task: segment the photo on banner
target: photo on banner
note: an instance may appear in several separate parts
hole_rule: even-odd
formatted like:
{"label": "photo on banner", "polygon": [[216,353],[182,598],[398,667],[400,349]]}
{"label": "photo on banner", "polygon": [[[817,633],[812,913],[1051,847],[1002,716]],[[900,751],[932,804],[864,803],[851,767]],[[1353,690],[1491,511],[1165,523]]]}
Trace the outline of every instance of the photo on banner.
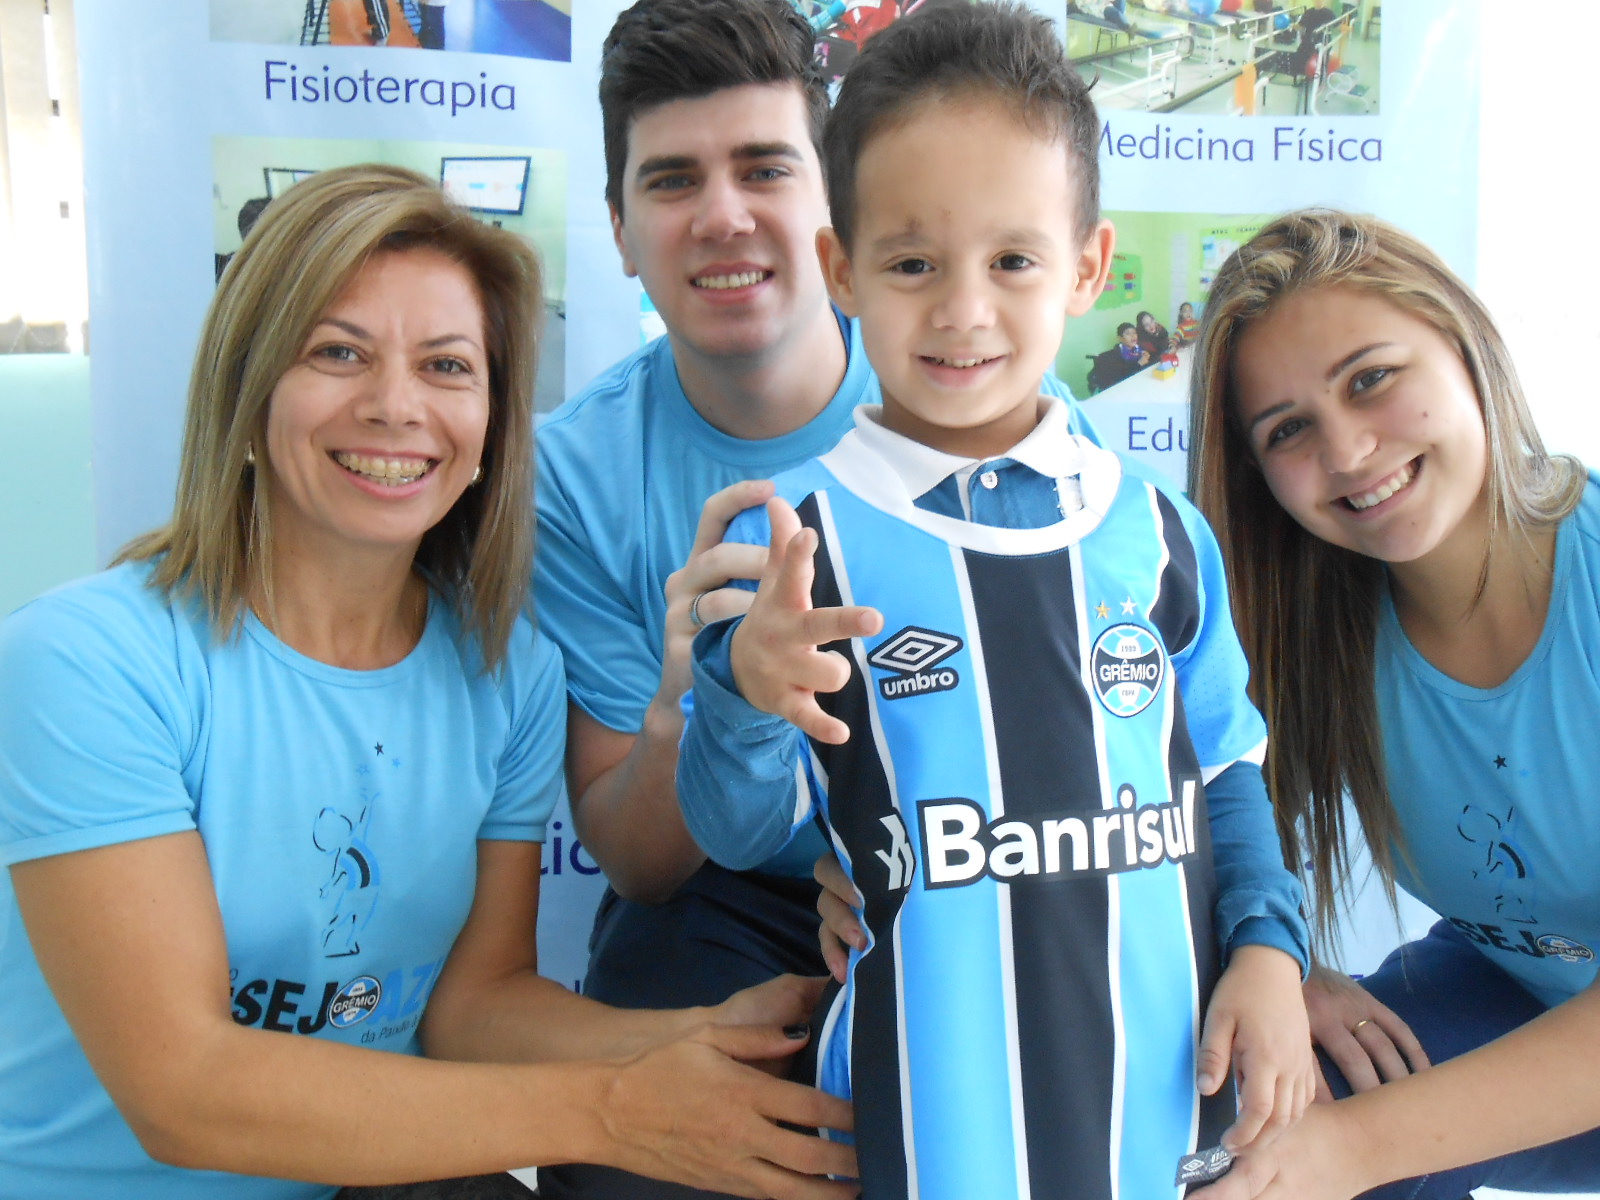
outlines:
{"label": "photo on banner", "polygon": [[214,265],[217,279],[267,205],[300,180],[331,167],[377,161],[407,168],[439,180],[445,191],[480,219],[518,234],[536,246],[544,267],[545,313],[540,339],[535,401],[537,412],[548,412],[562,402],[566,335],[567,163],[563,150],[439,142],[309,138],[218,137],[213,142]]}
{"label": "photo on banner", "polygon": [[974,0],[871,0],[848,3],[844,0],[797,0],[796,7],[810,22],[817,35],[816,58],[830,84],[835,91],[864,46],[875,35],[910,13],[940,7],[970,4]]}
{"label": "photo on banner", "polygon": [[560,62],[572,61],[572,0],[210,0],[210,37],[215,41],[277,45],[387,47],[502,55]]}
{"label": "photo on banner", "polygon": [[1193,349],[1213,278],[1230,255],[1271,219],[1272,214],[1225,215],[1198,213],[1107,211],[1118,232],[1112,268],[1101,296],[1089,312],[1068,322],[1055,371],[1082,401],[1101,432],[1128,455],[1156,467],[1182,487],[1187,449],[1188,391]]}
{"label": "photo on banner", "polygon": [[1266,0],[1085,0],[1069,4],[1067,31],[1069,54],[1082,73],[1100,75],[1094,92],[1099,108],[1193,115],[1301,116],[1372,115],[1378,113],[1382,5],[1374,0],[1317,0],[1289,6]]}
{"label": "photo on banner", "polygon": [[1177,396],[1183,381],[1172,373],[1175,366],[1186,368],[1188,349],[1193,342],[1213,278],[1229,255],[1271,219],[1273,214],[1228,215],[1193,213],[1106,211],[1103,215],[1114,223],[1117,234],[1112,266],[1103,291],[1091,311],[1068,322],[1055,370],[1079,398],[1131,396],[1127,385],[1147,373],[1164,385],[1163,396]]}

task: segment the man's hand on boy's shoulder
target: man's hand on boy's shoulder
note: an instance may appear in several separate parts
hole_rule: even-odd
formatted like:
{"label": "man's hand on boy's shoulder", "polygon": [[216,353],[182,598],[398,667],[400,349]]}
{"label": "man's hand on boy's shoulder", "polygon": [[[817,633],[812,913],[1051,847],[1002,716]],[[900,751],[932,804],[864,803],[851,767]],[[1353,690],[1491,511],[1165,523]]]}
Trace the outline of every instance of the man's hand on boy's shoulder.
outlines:
{"label": "man's hand on boy's shoulder", "polygon": [[705,501],[687,561],[667,578],[663,589],[667,605],[664,627],[663,666],[656,702],[674,711],[691,684],[690,647],[702,626],[746,613],[754,593],[733,585],[738,580],[757,580],[767,557],[763,547],[725,540],[730,523],[743,511],[765,503],[775,492],[771,480],[748,480],[735,483],[715,493]]}
{"label": "man's hand on boy's shoulder", "polygon": [[1235,1152],[1267,1145],[1302,1116],[1315,1094],[1316,1074],[1298,961],[1283,951],[1266,945],[1237,945],[1213,993],[1206,1016],[1199,1056],[1199,1088],[1203,1094],[1214,1094],[1226,1078],[1230,1063],[1238,1085],[1239,1116],[1223,1137],[1223,1145]]}
{"label": "man's hand on boy's shoulder", "polygon": [[875,634],[882,628],[882,616],[874,609],[862,606],[813,608],[811,597],[817,536],[814,530],[802,528],[793,507],[776,496],[766,504],[772,534],[765,567],[751,608],[731,637],[730,658],[735,682],[741,695],[755,708],[782,717],[819,741],[840,745],[850,737],[845,723],[824,713],[815,700],[817,692],[835,692],[849,680],[850,666],[841,654],[820,648],[835,641]]}

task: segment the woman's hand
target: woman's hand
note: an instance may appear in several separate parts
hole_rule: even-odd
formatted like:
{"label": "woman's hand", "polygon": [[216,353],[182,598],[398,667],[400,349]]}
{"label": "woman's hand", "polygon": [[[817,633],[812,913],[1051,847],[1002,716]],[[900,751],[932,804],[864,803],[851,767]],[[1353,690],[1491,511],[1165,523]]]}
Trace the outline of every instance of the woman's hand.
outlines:
{"label": "woman's hand", "polygon": [[[1348,976],[1319,966],[1314,968],[1303,989],[1312,1040],[1330,1056],[1355,1092],[1362,1092],[1431,1066],[1426,1053],[1406,1023]],[[1333,1098],[1318,1066],[1317,1099],[1322,1102]]]}
{"label": "woman's hand", "polygon": [[[825,1179],[831,1175],[853,1180],[857,1173],[854,1147],[783,1126],[851,1131],[854,1119],[848,1102],[806,1086],[777,1079],[744,1064],[783,1058],[805,1043],[806,1034],[765,1025],[706,1025],[686,1037],[651,1050],[622,1065],[605,1092],[601,1112],[608,1146],[598,1159],[632,1172],[744,1197],[773,1197],[777,1200],[841,1200],[858,1195],[858,1184]],[[770,984],[739,994],[746,997]]]}
{"label": "woman's hand", "polygon": [[1301,995],[1298,964],[1290,955],[1267,945],[1238,946],[1214,991],[1207,1012],[1199,1056],[1199,1089],[1204,1095],[1214,1094],[1226,1079],[1230,1058],[1239,1084],[1239,1115],[1233,1126],[1223,1134],[1223,1145],[1236,1152],[1269,1144],[1304,1114],[1314,1095],[1316,1078],[1305,1010]]}
{"label": "woman's hand", "polygon": [[1311,1106],[1300,1120],[1271,1143],[1252,1146],[1239,1154],[1228,1174],[1215,1183],[1189,1193],[1193,1200],[1349,1200],[1380,1181],[1362,1176],[1363,1157],[1354,1142],[1353,1127],[1343,1103]]}
{"label": "woman's hand", "polygon": [[830,853],[820,857],[814,865],[814,878],[823,887],[816,904],[822,921],[819,931],[819,943],[823,958],[834,979],[841,984],[846,982],[849,960],[849,948],[864,952],[868,941],[856,913],[863,901],[836,857]]}
{"label": "woman's hand", "polygon": [[[761,1025],[782,1028],[808,1024],[826,983],[826,978],[783,975],[739,991],[720,1004],[706,1010],[710,1023],[716,1026],[738,1026]],[[799,1046],[790,1046],[791,1052]]]}

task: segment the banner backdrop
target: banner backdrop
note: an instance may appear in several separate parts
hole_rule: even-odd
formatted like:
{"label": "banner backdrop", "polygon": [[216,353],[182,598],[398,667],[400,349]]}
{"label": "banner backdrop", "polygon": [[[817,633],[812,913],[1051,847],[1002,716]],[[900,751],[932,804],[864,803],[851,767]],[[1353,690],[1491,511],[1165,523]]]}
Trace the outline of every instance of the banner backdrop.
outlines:
{"label": "banner backdrop", "polygon": [[[646,296],[620,271],[605,207],[597,81],[599,46],[623,0],[169,0],[158,7],[115,0],[78,0],[93,337],[93,442],[99,559],[170,511],[186,383],[197,331],[217,275],[263,206],[300,178],[328,166],[381,159],[433,175],[481,216],[529,237],[547,262],[547,327],[537,403],[545,411],[660,328]],[[1120,228],[1115,273],[1094,311],[1069,326],[1056,366],[1111,442],[1182,479],[1187,351],[1152,355],[1138,335],[1178,341],[1189,315],[1200,316],[1211,277],[1230,251],[1275,212],[1312,203],[1375,212],[1418,233],[1470,278],[1473,271],[1480,15],[1473,0],[1317,1],[1285,9],[1253,0],[1156,0],[1077,4],[1034,2],[1057,21],[1084,74],[1098,74],[1104,207]],[[576,986],[600,879],[562,809],[549,830],[541,918],[541,964],[547,975]],[[842,76],[865,40],[918,6],[967,0],[795,0],[818,31],[818,52],[832,77]]]}

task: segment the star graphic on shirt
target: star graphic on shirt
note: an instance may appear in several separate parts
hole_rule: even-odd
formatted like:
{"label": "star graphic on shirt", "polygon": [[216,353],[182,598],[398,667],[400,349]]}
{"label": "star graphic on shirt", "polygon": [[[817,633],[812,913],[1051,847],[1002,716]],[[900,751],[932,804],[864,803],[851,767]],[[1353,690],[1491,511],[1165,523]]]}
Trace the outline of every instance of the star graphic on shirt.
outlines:
{"label": "star graphic on shirt", "polygon": [[1496,756],[1494,761],[1497,769],[1503,769],[1507,767],[1507,759],[1503,756]]}
{"label": "star graphic on shirt", "polygon": [[1129,596],[1122,603],[1122,611],[1124,615],[1130,615],[1134,614],[1137,608],[1136,602]]}
{"label": "star graphic on shirt", "polygon": [[1109,607],[1103,601],[1097,605],[1095,610],[1097,617],[1101,619],[1109,618],[1110,612]]}
{"label": "star graphic on shirt", "polygon": [[358,765],[355,769],[357,774],[363,776],[370,774],[371,769],[369,765],[363,763]]}
{"label": "star graphic on shirt", "polygon": [[395,768],[400,768],[402,765],[401,760],[397,759],[391,758],[391,766]]}
{"label": "star graphic on shirt", "polygon": [[375,755],[379,756],[383,755],[384,749],[381,742],[377,742],[374,746]]}

